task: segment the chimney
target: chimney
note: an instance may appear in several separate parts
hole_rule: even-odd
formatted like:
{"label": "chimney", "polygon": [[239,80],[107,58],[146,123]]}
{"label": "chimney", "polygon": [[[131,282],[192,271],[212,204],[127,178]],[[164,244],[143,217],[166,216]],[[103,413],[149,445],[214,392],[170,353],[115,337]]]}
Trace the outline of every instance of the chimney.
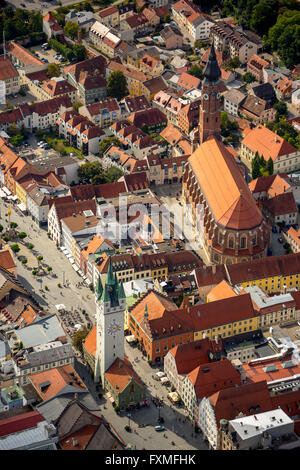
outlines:
{"label": "chimney", "polygon": [[216,265],[213,265],[212,268],[212,273],[215,274],[216,274]]}
{"label": "chimney", "polygon": [[287,292],[287,287],[285,283],[283,286],[283,293],[286,294]]}
{"label": "chimney", "polygon": [[74,438],[72,437],[73,448],[74,446],[75,448],[78,444],[78,441]]}

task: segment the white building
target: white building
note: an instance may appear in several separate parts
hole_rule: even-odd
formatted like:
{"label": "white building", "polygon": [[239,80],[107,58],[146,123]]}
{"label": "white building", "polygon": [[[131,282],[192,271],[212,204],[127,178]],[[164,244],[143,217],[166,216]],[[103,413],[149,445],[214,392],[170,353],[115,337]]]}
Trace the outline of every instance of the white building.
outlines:
{"label": "white building", "polygon": [[281,409],[277,409],[249,416],[243,417],[228,421],[224,420],[221,425],[224,429],[224,433],[225,439],[221,439],[226,442],[226,435],[230,434],[230,438],[234,437],[234,444],[238,450],[251,450],[269,448],[275,443],[281,440],[281,438],[285,437],[285,441],[283,445],[279,445],[279,449],[283,450],[284,449],[289,450],[296,447],[299,447],[300,441],[298,437],[294,435],[295,439],[289,442],[287,437],[294,434],[294,421]]}
{"label": "white building", "polygon": [[95,290],[96,312],[97,336],[97,343],[95,358],[95,373],[94,378],[95,382],[99,382],[100,378],[103,385],[105,384],[105,373],[112,364],[118,359],[124,360],[124,314],[126,307],[126,299],[122,283],[119,285],[117,280],[112,271],[112,266],[110,261],[104,290],[99,276]]}
{"label": "white building", "polygon": [[232,89],[225,94],[224,99],[224,110],[229,114],[233,116],[238,116],[238,112],[240,104],[241,104],[246,97],[246,95],[240,91],[236,89]]}

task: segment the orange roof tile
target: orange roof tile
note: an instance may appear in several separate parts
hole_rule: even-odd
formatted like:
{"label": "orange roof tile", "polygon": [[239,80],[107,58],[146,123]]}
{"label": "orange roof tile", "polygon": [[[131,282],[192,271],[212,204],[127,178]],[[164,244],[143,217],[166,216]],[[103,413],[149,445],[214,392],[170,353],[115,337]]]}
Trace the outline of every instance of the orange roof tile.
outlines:
{"label": "orange roof tile", "polygon": [[0,251],[0,266],[5,269],[9,270],[16,267],[16,264],[13,257],[11,249],[9,247],[5,249]]}
{"label": "orange roof tile", "polygon": [[148,312],[148,316],[149,320],[154,319],[161,318],[166,311],[173,311],[177,309],[176,304],[167,297],[160,293],[152,290],[149,291],[142,297],[132,306],[130,307],[131,313],[134,317],[139,323],[143,320],[145,308],[147,304]]}
{"label": "orange roof tile", "polygon": [[99,427],[98,425],[87,425],[75,432],[70,436],[63,439],[59,442],[60,448],[63,450],[84,450],[89,442],[92,438]]}
{"label": "orange roof tile", "polygon": [[[29,377],[32,384],[35,388],[38,393],[44,401],[49,399],[53,397],[58,394],[61,390],[72,382],[72,386],[73,386],[81,390],[87,390],[86,387],[72,366],[68,364],[64,366],[44,371],[40,373],[34,374]],[[75,379],[78,383],[75,383]]]}
{"label": "orange roof tile", "polygon": [[221,352],[223,348],[221,338],[219,339],[217,344],[215,341],[208,338],[203,339],[199,340],[185,344],[177,345],[168,352],[174,357],[176,363],[177,373],[180,374],[186,374],[188,373],[201,364],[209,363],[210,359],[210,353]]}
{"label": "orange roof tile", "polygon": [[35,319],[37,315],[37,312],[33,309],[31,305],[28,304],[16,319],[17,323],[21,326],[27,326],[32,323]]}
{"label": "orange roof tile", "polygon": [[139,384],[144,385],[140,379],[133,369],[131,364],[126,356],[124,356],[124,360],[117,358],[114,362],[105,373],[105,376],[109,383],[114,389],[115,393],[119,393],[123,391],[127,387],[129,383],[133,380]]}
{"label": "orange roof tile", "polygon": [[212,137],[201,144],[189,158],[189,162],[202,190],[217,223],[236,229],[248,229],[260,225],[263,220],[260,210],[258,209],[246,183],[239,170],[234,158],[228,151],[223,144],[214,137]]}
{"label": "orange roof tile", "polygon": [[281,137],[265,127],[260,125],[248,132],[244,139],[243,138],[242,144],[254,152],[257,151],[260,156],[263,155],[266,161],[271,157],[274,162],[279,156],[286,155],[297,151],[295,147],[290,144]]}
{"label": "orange roof tile", "polygon": [[97,329],[96,324],[89,333],[84,342],[84,346],[86,350],[90,355],[95,357],[96,351],[96,345],[97,347],[96,341]]}
{"label": "orange roof tile", "polygon": [[225,280],[223,280],[218,284],[208,293],[207,297],[207,301],[210,302],[223,299],[237,296],[236,292],[233,289]]}
{"label": "orange roof tile", "polygon": [[[246,373],[246,380],[249,382],[259,382],[264,381],[271,382],[277,380],[281,380],[285,378],[291,378],[292,376],[299,375],[300,371],[300,365],[299,363],[294,366],[283,368],[284,363],[291,359],[291,356],[285,358],[281,360],[272,359],[257,361],[253,361],[243,365],[243,368]],[[276,366],[277,370],[267,372],[267,366]]]}

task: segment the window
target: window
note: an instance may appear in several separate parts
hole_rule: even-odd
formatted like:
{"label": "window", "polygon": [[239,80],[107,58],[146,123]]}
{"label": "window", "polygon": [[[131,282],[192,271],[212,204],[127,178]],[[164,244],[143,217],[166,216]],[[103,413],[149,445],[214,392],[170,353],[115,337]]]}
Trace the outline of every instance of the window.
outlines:
{"label": "window", "polygon": [[243,236],[242,235],[240,245],[241,249],[247,248],[246,247],[246,238],[247,237]]}

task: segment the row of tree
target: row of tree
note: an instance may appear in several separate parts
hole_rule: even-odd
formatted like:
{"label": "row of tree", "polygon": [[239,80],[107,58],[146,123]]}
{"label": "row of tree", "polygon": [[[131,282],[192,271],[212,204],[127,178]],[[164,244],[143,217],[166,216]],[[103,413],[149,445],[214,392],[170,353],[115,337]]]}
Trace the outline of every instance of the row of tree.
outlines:
{"label": "row of tree", "polygon": [[3,38],[3,30],[5,33],[5,40],[12,40],[18,37],[29,35],[43,31],[42,14],[38,11],[23,10],[18,8],[14,10],[12,7],[8,6],[0,9],[0,37]]}
{"label": "row of tree", "polygon": [[56,39],[52,38],[54,39],[49,39],[49,43],[50,47],[63,56],[66,60],[71,61],[73,60],[80,61],[84,60],[87,56],[87,52],[85,48],[82,44],[75,44],[73,45],[69,44],[65,44]]}
{"label": "row of tree", "polygon": [[273,165],[273,161],[270,157],[267,162],[262,154],[260,158],[258,152],[256,152],[254,157],[252,161],[252,178],[255,179],[262,176],[272,175],[274,170]]}
{"label": "row of tree", "polygon": [[98,184],[111,183],[117,181],[124,174],[121,170],[113,166],[105,170],[103,168],[100,162],[87,162],[79,167],[78,172],[79,179],[81,184]]}

